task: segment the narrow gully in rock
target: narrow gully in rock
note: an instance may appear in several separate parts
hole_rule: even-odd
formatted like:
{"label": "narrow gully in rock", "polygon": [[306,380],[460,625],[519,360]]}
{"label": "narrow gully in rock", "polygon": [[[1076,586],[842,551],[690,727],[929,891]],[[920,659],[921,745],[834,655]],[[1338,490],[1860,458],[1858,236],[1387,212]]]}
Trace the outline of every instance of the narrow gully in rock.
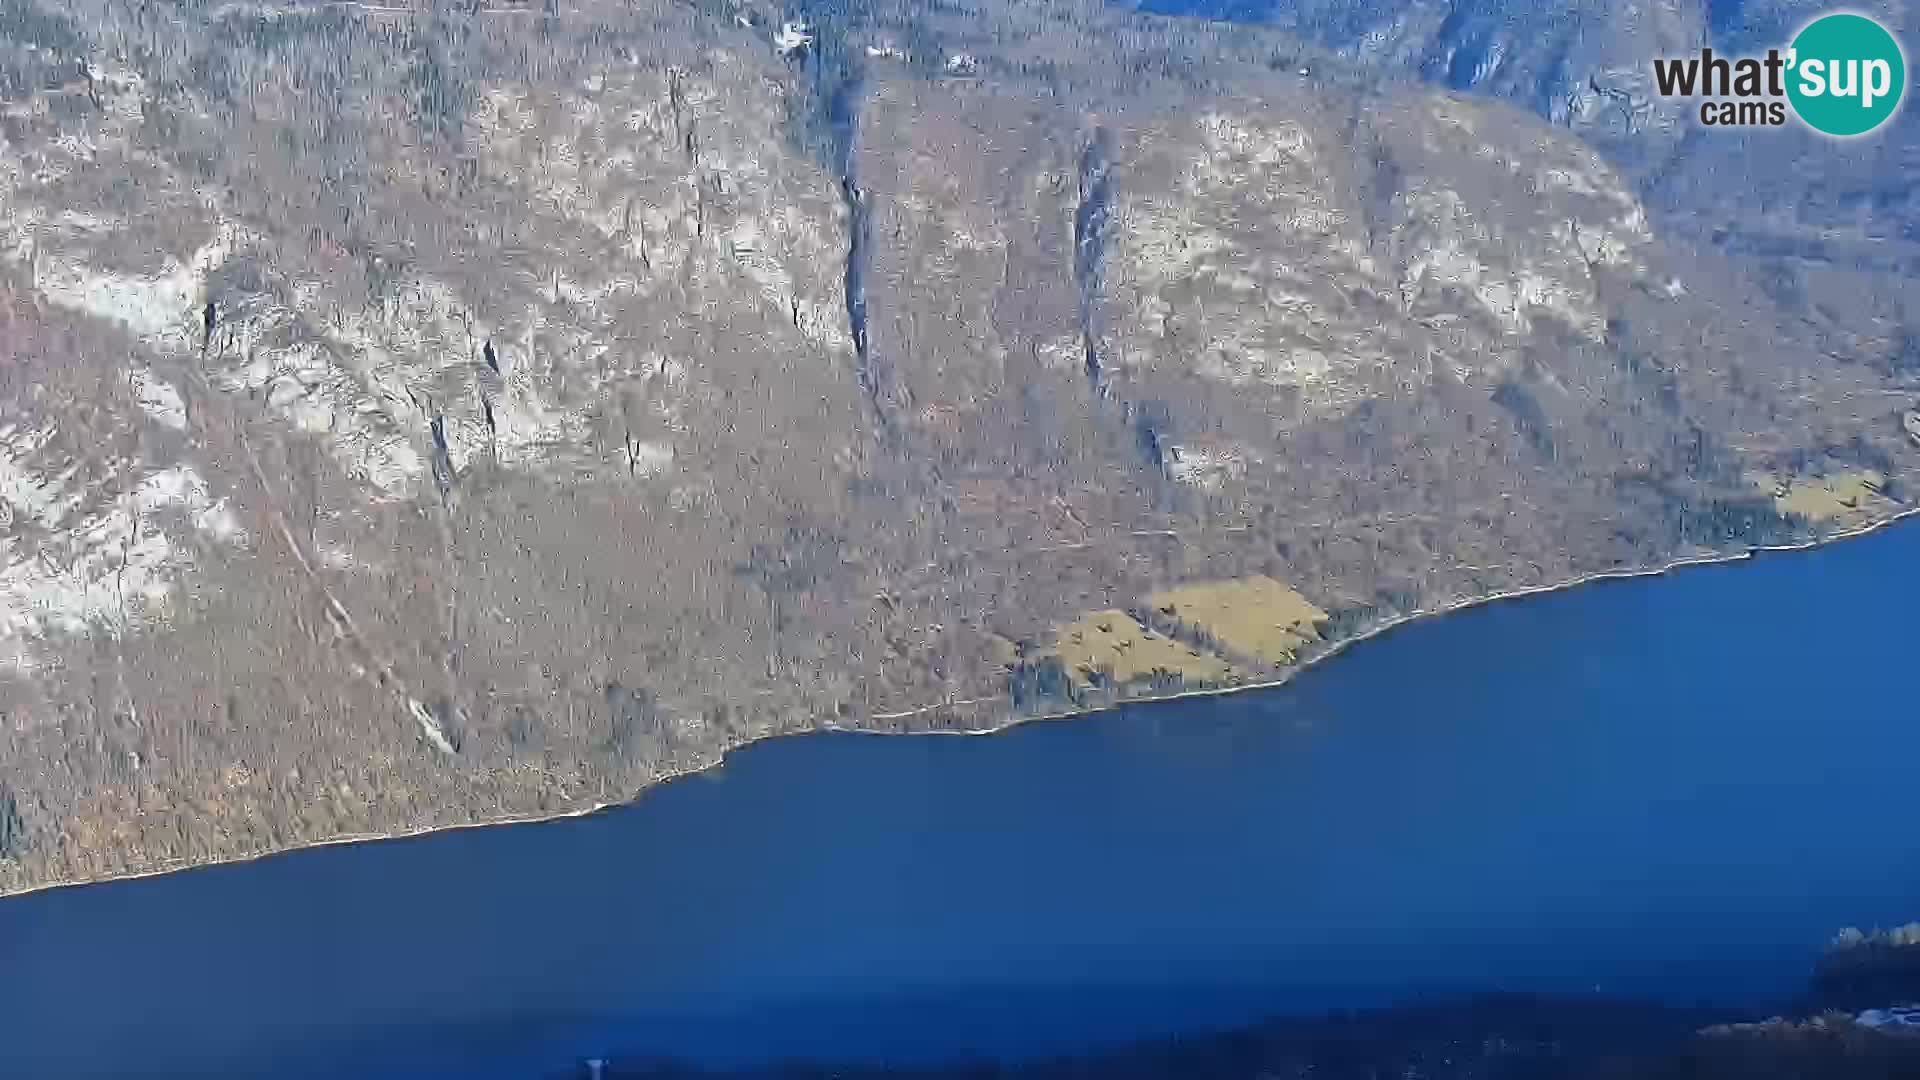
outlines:
{"label": "narrow gully in rock", "polygon": [[1111,195],[1111,137],[1105,129],[1096,128],[1081,152],[1079,166],[1080,198],[1074,214],[1074,274],[1078,295],[1078,314],[1084,364],[1090,387],[1103,397],[1107,391],[1106,372],[1098,351],[1095,308],[1101,292],[1102,261]]}
{"label": "narrow gully in rock", "polygon": [[849,213],[849,240],[844,272],[844,289],[849,330],[854,342],[860,380],[863,390],[878,410],[878,387],[873,377],[867,323],[866,301],[864,287],[870,227],[866,195],[849,175],[841,180],[842,195]]}
{"label": "narrow gully in rock", "polygon": [[863,88],[857,75],[844,78],[834,89],[828,104],[840,190],[848,213],[848,246],[844,271],[844,289],[848,326],[856,354],[856,375],[861,390],[883,434],[892,429],[870,344],[865,282],[870,256],[870,210],[867,195],[857,182],[855,144],[860,96]]}

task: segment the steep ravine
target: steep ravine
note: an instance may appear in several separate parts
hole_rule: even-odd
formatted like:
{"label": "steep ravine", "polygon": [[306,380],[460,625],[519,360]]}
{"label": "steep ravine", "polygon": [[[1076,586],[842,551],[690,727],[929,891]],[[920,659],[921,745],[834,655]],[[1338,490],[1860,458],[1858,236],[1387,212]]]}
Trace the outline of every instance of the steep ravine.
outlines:
{"label": "steep ravine", "polygon": [[1090,387],[1098,394],[1105,395],[1107,387],[1104,364],[1100,356],[1095,318],[1100,295],[1102,266],[1111,199],[1112,139],[1105,129],[1095,127],[1082,151],[1079,163],[1079,198],[1074,217],[1074,275],[1078,298],[1078,318],[1084,364]]}
{"label": "steep ravine", "polygon": [[857,180],[855,144],[863,84],[858,75],[849,75],[836,86],[829,100],[829,120],[832,130],[837,181],[848,215],[847,250],[844,269],[844,290],[848,329],[854,345],[857,379],[878,430],[884,435],[891,433],[891,419],[873,358],[868,328],[866,286],[871,250],[870,210],[868,199]]}

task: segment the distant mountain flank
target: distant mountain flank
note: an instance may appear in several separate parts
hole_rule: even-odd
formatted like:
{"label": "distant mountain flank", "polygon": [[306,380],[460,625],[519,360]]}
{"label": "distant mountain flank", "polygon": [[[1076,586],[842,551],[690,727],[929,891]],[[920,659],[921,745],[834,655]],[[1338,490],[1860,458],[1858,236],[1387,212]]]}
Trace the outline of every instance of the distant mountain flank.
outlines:
{"label": "distant mountain flank", "polygon": [[1846,151],[1788,130],[1714,139],[1631,103],[1650,52],[1758,36],[1799,9],[1656,5],[1619,18],[1598,4],[1522,14],[1489,4],[1289,5],[1253,26],[1099,4],[739,3],[219,4],[0,4],[0,747],[0,892],[225,859],[338,838],[572,811],[622,798],[756,737],[821,728],[980,729],[1093,700],[1266,682],[1369,628],[1491,594],[1861,528],[1913,504],[1920,381],[1912,116]]}

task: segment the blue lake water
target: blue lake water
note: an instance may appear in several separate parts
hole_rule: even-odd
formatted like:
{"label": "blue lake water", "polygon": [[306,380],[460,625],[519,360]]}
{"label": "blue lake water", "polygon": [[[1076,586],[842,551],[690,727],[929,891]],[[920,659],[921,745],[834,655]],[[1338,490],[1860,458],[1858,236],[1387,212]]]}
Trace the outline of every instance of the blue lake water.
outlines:
{"label": "blue lake water", "polygon": [[1411,626],[1365,644],[1274,691],[1145,706],[982,738],[821,735],[763,743],[736,754],[720,772],[663,786],[633,807],[581,819],[308,851],[245,864],[0,900],[0,1075],[533,1076],[589,1051],[643,1050],[727,1061],[791,1054],[907,1056],[1057,1050],[1157,1029],[1233,1023],[1275,1008],[1318,1008],[1479,986],[1757,1001],[1793,992],[1835,928],[1920,918],[1920,833],[1916,789],[1920,528],[1906,526],[1829,548],[1502,603]]}

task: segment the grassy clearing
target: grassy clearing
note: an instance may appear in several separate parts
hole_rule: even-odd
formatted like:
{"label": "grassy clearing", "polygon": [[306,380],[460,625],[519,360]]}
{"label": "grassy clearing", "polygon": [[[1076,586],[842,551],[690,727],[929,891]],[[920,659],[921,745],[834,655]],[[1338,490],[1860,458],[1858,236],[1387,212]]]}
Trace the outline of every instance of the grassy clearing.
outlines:
{"label": "grassy clearing", "polygon": [[1292,663],[1299,648],[1320,639],[1318,625],[1331,617],[1287,585],[1271,577],[1255,576],[1241,579],[1185,585],[1152,594],[1147,599],[1154,612],[1199,633],[1233,653],[1269,664]]}
{"label": "grassy clearing", "polygon": [[1821,522],[1844,518],[1867,511],[1886,500],[1882,492],[1886,478],[1874,470],[1857,470],[1823,477],[1799,479],[1776,485],[1774,496],[1775,508],[1782,514],[1798,515],[1810,521]]}
{"label": "grassy clearing", "polygon": [[1076,682],[1092,683],[1097,675],[1120,685],[1151,679],[1157,675],[1176,675],[1190,683],[1218,683],[1234,674],[1233,666],[1219,656],[1147,628],[1125,611],[1108,610],[1090,613],[1059,629],[1053,653]]}

